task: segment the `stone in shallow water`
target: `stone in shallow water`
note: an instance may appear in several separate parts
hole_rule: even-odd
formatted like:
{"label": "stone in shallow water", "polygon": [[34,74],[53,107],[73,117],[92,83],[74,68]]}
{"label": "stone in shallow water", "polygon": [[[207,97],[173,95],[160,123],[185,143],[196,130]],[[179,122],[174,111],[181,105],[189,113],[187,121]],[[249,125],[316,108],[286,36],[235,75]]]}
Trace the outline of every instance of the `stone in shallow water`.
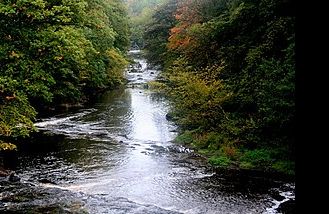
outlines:
{"label": "stone in shallow water", "polygon": [[279,212],[283,214],[294,214],[296,213],[296,209],[295,200],[289,200],[281,204],[280,205],[277,210]]}
{"label": "stone in shallow water", "polygon": [[43,179],[45,178],[37,180],[41,183],[43,183],[48,184],[46,183],[51,184],[58,185],[56,183],[48,179]]}
{"label": "stone in shallow water", "polygon": [[62,190],[58,188],[43,188],[43,187],[28,183],[24,183],[18,182],[14,183],[6,181],[8,182],[0,182],[0,190],[1,194],[0,201],[0,213],[57,213],[75,213],[77,214],[88,213],[84,207],[85,203],[79,194],[73,193],[66,190]]}
{"label": "stone in shallow water", "polygon": [[6,170],[2,168],[0,168],[0,177],[7,177],[9,174],[10,173]]}
{"label": "stone in shallow water", "polygon": [[271,191],[270,192],[270,196],[274,199],[278,201],[281,201],[285,199],[285,197],[279,194],[281,193],[277,191],[279,190],[273,190]]}
{"label": "stone in shallow water", "polygon": [[17,177],[13,171],[9,176],[8,179],[10,182],[19,182],[20,180],[20,178],[18,176]]}

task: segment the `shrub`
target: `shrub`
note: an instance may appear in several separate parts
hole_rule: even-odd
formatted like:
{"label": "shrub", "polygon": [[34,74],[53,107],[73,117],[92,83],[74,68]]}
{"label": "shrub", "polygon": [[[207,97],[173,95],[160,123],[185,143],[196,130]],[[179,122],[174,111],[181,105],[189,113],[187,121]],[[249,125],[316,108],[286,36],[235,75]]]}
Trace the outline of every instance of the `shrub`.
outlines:
{"label": "shrub", "polygon": [[231,161],[228,157],[224,156],[213,156],[209,158],[209,163],[213,165],[222,167],[226,167],[230,165]]}
{"label": "shrub", "polygon": [[273,160],[271,156],[271,152],[265,149],[256,149],[254,150],[246,151],[242,156],[240,159],[240,161],[245,162],[247,162],[253,165],[254,166],[265,168],[269,168],[272,164],[274,160]]}

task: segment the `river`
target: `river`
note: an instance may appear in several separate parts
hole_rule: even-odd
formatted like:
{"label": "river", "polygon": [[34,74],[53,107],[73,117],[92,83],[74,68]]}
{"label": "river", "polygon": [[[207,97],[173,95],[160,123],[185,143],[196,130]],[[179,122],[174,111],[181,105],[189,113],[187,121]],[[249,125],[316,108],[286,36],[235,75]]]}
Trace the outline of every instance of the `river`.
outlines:
{"label": "river", "polygon": [[215,172],[204,159],[189,149],[173,143],[177,127],[165,119],[169,106],[164,97],[147,89],[146,82],[155,79],[159,71],[149,69],[145,60],[140,55],[138,50],[129,52],[141,66],[134,71],[126,70],[127,86],[101,95],[91,107],[65,113],[43,119],[35,124],[40,130],[39,134],[21,146],[12,168],[21,179],[21,182],[0,185],[0,213],[141,213],[186,213],[190,214],[241,213],[280,213],[277,209],[281,203],[294,198],[294,184],[261,177],[227,176]]}

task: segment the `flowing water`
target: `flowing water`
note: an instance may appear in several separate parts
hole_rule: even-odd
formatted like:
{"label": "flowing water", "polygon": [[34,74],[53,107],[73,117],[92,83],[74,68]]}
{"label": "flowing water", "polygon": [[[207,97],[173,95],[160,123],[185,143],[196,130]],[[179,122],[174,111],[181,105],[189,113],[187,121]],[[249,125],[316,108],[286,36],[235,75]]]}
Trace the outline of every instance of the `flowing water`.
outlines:
{"label": "flowing water", "polygon": [[42,132],[40,134],[21,146],[15,163],[12,167],[21,179],[20,183],[8,183],[0,185],[0,213],[7,213],[169,213],[279,213],[277,209],[281,203],[294,198],[294,184],[261,177],[248,177],[236,174],[229,176],[216,172],[208,165],[204,159],[189,149],[175,144],[172,141],[177,134],[175,125],[165,119],[168,111],[168,102],[160,95],[147,90],[146,83],[151,80],[155,79],[159,71],[149,69],[144,59],[139,57],[139,51],[133,51],[129,53],[134,56],[137,63],[136,69],[127,70],[126,75],[129,81],[127,87],[108,92],[99,97],[92,107],[43,119],[35,124]]}

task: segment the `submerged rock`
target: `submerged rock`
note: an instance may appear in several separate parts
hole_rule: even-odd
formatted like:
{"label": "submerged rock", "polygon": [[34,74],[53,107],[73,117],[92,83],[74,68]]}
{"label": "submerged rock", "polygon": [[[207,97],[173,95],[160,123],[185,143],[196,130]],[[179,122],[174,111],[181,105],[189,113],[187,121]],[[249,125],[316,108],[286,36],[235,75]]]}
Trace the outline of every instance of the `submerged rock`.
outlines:
{"label": "submerged rock", "polygon": [[38,181],[41,183],[47,184],[51,184],[58,185],[56,183],[48,179],[39,179]]}
{"label": "submerged rock", "polygon": [[84,206],[85,203],[82,196],[76,193],[71,192],[66,190],[62,190],[58,188],[44,188],[37,185],[33,185],[29,183],[19,182],[12,183],[8,181],[0,182],[0,190],[1,194],[0,201],[0,213],[44,213],[70,213],[81,214],[88,213]]}
{"label": "submerged rock", "polygon": [[168,121],[172,121],[173,120],[173,116],[169,113],[168,112],[165,116]]}
{"label": "submerged rock", "polygon": [[0,168],[0,180],[4,181],[15,182],[19,182],[20,180],[20,179],[17,175],[16,176],[14,171],[6,170],[2,168]]}
{"label": "submerged rock", "polygon": [[7,177],[9,174],[10,173],[6,170],[0,168],[0,177]]}
{"label": "submerged rock", "polygon": [[8,181],[13,182],[19,182],[20,180],[20,178],[18,176],[17,177],[13,171],[8,177]]}
{"label": "submerged rock", "polygon": [[295,200],[289,200],[285,202],[284,202],[278,207],[277,211],[283,214],[292,214],[296,213],[296,208],[295,210],[296,205],[295,204]]}
{"label": "submerged rock", "polygon": [[272,198],[278,201],[281,201],[285,199],[285,197],[279,194],[281,193],[276,190],[271,190],[269,193]]}

